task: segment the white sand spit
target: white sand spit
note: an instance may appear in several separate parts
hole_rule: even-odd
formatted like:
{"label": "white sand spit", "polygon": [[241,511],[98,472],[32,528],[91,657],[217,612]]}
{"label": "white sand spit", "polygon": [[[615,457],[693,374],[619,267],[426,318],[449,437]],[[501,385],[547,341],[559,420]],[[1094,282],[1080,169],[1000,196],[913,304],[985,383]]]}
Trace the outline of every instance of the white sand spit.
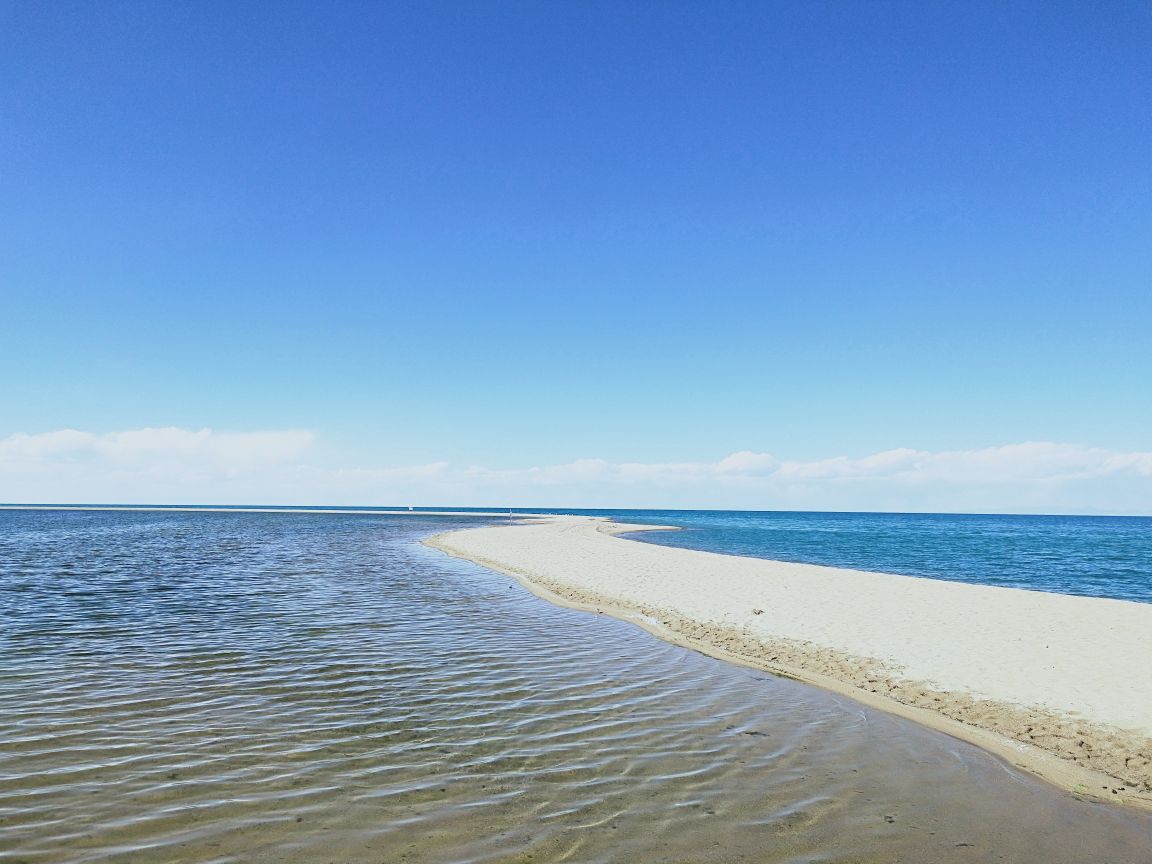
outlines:
{"label": "white sand spit", "polygon": [[614,535],[647,528],[587,517],[557,517],[515,525],[469,529],[438,535],[428,545],[512,575],[543,596],[570,605],[625,617],[672,641],[824,686],[975,742],[1032,771],[1084,795],[1152,806],[1152,605],[967,584],[716,554],[636,542]]}

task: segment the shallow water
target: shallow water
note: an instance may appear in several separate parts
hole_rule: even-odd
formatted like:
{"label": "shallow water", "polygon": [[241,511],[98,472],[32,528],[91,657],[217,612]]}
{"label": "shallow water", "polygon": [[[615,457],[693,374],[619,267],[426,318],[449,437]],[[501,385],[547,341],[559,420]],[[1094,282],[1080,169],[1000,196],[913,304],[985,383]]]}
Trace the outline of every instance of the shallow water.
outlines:
{"label": "shallow water", "polygon": [[1152,815],[1084,802],[1013,770],[969,745],[812,688],[699,656],[614,619],[553,607],[498,575],[419,545],[419,538],[464,521],[411,517],[147,513],[8,513],[0,520],[0,862],[362,862],[633,861],[878,862],[1145,862],[1152,859]]}

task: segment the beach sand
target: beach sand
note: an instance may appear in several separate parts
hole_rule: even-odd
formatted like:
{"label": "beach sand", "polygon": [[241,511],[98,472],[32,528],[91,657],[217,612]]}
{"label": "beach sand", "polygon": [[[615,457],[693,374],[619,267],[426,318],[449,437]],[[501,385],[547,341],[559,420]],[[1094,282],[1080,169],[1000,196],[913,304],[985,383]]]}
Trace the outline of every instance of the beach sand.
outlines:
{"label": "beach sand", "polygon": [[740,557],[642,543],[615,535],[653,529],[590,517],[555,517],[518,524],[453,531],[429,539],[429,546],[513,576],[537,594],[558,603],[629,619],[663,638],[717,656],[816,684],[970,741],[1081,796],[1152,808],[1152,604],[1080,597]]}

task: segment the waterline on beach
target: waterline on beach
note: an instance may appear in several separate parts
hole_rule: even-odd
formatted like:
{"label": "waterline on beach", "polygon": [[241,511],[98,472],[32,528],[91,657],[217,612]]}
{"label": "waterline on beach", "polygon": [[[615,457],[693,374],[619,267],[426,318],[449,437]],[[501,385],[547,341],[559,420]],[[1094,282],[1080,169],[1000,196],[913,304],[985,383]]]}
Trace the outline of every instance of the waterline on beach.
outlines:
{"label": "waterline on beach", "polygon": [[814,683],[975,742],[1059,785],[1134,804],[1152,806],[1152,694],[1149,683],[1115,658],[1152,656],[1152,605],[1084,598],[753,559],[637,543],[622,538],[642,528],[596,518],[559,516],[530,525],[471,530],[439,535],[427,542],[446,552],[515,576],[540,595],[581,609],[611,612],[678,644]]}

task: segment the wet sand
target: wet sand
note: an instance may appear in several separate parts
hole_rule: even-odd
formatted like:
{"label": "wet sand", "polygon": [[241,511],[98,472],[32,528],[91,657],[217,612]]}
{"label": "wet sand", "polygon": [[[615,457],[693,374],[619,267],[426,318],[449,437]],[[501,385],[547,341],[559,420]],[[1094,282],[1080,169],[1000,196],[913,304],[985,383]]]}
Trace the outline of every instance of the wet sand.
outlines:
{"label": "wet sand", "polygon": [[555,601],[632,620],[663,638],[712,654],[807,681],[968,740],[1078,795],[1152,807],[1152,678],[1143,669],[1152,653],[1152,605],[1131,602],[1061,595],[752,559],[634,542],[615,535],[652,529],[588,517],[558,517],[526,524],[477,528],[438,535],[427,542],[439,549],[514,576],[537,593]]}

